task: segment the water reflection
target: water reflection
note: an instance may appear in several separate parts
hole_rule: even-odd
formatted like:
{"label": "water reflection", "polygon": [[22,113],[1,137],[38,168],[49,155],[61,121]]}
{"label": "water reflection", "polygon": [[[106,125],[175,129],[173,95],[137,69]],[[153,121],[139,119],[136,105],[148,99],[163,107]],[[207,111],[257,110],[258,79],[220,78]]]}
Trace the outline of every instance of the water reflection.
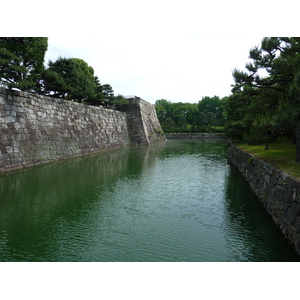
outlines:
{"label": "water reflection", "polygon": [[225,204],[226,216],[224,230],[227,241],[227,246],[230,251],[229,255],[231,260],[242,261],[299,261],[299,257],[294,250],[293,246],[289,244],[273,221],[271,217],[267,214],[265,209],[250,189],[246,182],[239,173],[236,168],[232,166],[228,171],[228,176],[226,177]]}
{"label": "water reflection", "polygon": [[[0,261],[29,260],[56,260],[57,253],[68,253],[57,258],[57,260],[72,260],[73,255],[76,261],[79,257],[61,248],[66,243],[75,245],[84,235],[84,230],[93,228],[90,208],[93,202],[97,202],[97,208],[101,211],[110,205],[108,197],[99,197],[99,195],[114,189],[114,183],[124,177],[137,178],[145,168],[151,167],[152,162],[161,147],[150,148],[146,147],[136,148],[132,147],[104,152],[98,155],[83,157],[26,170],[19,172],[0,176],[0,229],[1,237],[0,246],[1,250],[0,255]],[[68,235],[63,238],[63,230]],[[89,242],[91,236],[84,241]],[[85,260],[85,255],[80,259]]]}
{"label": "water reflection", "polygon": [[298,260],[293,248],[288,245],[263,208],[256,200],[246,184],[236,171],[226,163],[226,144],[214,141],[171,141],[164,144],[148,147],[130,147],[48,165],[0,177],[0,261],[259,261]]}

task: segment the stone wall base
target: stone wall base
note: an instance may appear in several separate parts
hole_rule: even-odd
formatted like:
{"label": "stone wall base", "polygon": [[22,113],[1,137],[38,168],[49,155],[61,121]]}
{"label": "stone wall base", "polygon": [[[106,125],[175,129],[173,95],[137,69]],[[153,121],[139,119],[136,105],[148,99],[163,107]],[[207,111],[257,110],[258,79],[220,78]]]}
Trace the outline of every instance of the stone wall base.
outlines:
{"label": "stone wall base", "polygon": [[297,253],[300,254],[300,181],[296,178],[294,178],[281,170],[266,162],[250,154],[245,152],[234,144],[230,143],[229,144],[227,153],[229,162],[236,166],[248,183],[253,191],[262,203],[268,212],[273,218],[276,224],[278,225],[285,236],[295,247]]}

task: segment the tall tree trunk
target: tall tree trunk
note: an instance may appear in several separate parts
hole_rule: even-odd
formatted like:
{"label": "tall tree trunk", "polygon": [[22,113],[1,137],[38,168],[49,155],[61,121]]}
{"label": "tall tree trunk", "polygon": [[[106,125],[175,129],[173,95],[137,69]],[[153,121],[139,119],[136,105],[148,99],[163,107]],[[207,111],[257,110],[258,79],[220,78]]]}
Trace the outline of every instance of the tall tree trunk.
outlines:
{"label": "tall tree trunk", "polygon": [[265,150],[268,150],[269,148],[268,142],[269,140],[268,134],[268,130],[269,129],[265,128]]}
{"label": "tall tree trunk", "polygon": [[296,142],[296,162],[299,163],[300,163],[300,121],[298,121],[297,124],[295,132]]}
{"label": "tall tree trunk", "polygon": [[268,142],[266,142],[265,145],[265,150],[268,150],[269,148]]}

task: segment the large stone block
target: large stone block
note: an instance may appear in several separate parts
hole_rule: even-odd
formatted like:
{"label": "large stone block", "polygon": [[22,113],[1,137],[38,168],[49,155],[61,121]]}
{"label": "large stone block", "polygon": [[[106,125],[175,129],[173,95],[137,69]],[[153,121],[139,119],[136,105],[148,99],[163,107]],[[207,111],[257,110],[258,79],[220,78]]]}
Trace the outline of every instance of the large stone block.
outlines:
{"label": "large stone block", "polygon": [[6,167],[11,168],[19,163],[18,159],[22,156],[22,165],[34,164],[44,158],[55,159],[101,150],[129,145],[130,143],[147,144],[165,140],[165,136],[161,134],[161,128],[157,118],[154,106],[141,99],[134,99],[130,109],[126,112],[115,111],[101,107],[94,107],[61,99],[57,99],[16,91],[10,91],[0,88],[0,117],[1,152],[10,154],[10,161],[1,158],[0,164],[2,169]]}
{"label": "large stone block", "polygon": [[294,224],[295,221],[297,216],[299,216],[300,210],[300,204],[299,204],[295,202],[294,202],[288,211],[287,217],[291,224]]}

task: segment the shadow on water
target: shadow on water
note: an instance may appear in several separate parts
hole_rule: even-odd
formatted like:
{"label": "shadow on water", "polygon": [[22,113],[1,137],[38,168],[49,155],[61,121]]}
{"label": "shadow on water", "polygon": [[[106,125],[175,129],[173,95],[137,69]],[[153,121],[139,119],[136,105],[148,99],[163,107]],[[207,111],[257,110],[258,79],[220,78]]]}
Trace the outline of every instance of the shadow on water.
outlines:
{"label": "shadow on water", "polygon": [[[99,201],[99,192],[107,190],[112,190],[115,182],[126,176],[137,177],[142,173],[143,169],[151,166],[151,161],[160,147],[151,150],[149,147],[133,147],[118,149],[50,164],[0,176],[0,261],[49,261],[58,260],[63,261],[73,260],[71,256],[57,256],[56,251],[63,251],[57,248],[53,240],[59,239],[56,232],[64,225],[66,230],[72,230],[67,223],[75,223],[78,219],[83,218],[88,206],[94,201]],[[101,199],[103,205],[110,205],[104,202],[108,199]],[[91,220],[85,219],[88,224]]]}
{"label": "shadow on water", "polygon": [[162,153],[162,157],[167,157],[175,155],[179,156],[182,155],[186,155],[197,154],[200,156],[204,156],[211,157],[218,160],[223,159],[226,155],[227,148],[226,143],[215,140],[179,140],[173,139],[175,140],[169,140],[164,149]]}
{"label": "shadow on water", "polygon": [[228,170],[228,174],[226,178],[225,199],[225,207],[226,213],[225,224],[225,234],[228,244],[227,246],[230,251],[230,256],[233,260],[240,261],[271,261],[275,262],[286,261],[300,261],[300,257],[296,253],[293,246],[286,240],[280,230],[275,224],[271,216],[266,211],[262,204],[252,191],[247,183],[235,167],[230,165]]}
{"label": "shadow on water", "polygon": [[60,162],[0,176],[0,261],[292,261],[299,260],[292,247],[288,244],[265,211],[236,170],[227,164],[226,155],[226,143],[218,141],[170,140],[167,143],[148,147],[129,147]]}

